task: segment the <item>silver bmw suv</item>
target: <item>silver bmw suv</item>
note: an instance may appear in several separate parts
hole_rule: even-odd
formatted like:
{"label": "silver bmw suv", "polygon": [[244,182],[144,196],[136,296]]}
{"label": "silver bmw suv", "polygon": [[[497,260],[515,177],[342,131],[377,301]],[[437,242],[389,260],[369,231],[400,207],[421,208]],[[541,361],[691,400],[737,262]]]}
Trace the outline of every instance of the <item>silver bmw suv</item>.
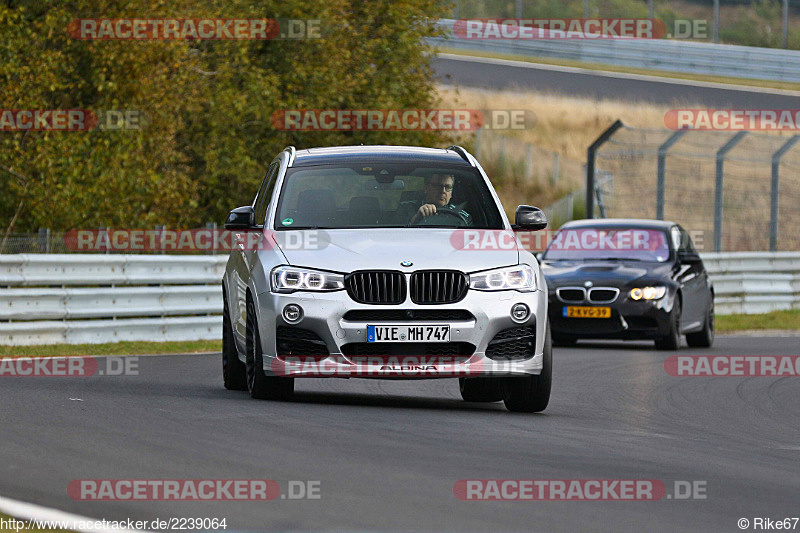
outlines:
{"label": "silver bmw suv", "polygon": [[535,412],[545,410],[550,397],[552,360],[547,308],[547,287],[535,256],[522,248],[513,230],[541,230],[548,224],[543,212],[533,206],[518,206],[515,224],[511,226],[485,172],[473,156],[457,145],[446,149],[385,146],[354,146],[299,150],[289,146],[273,160],[252,204],[232,210],[224,227],[235,233],[239,247],[230,254],[223,281],[223,376],[226,389],[247,390],[254,399],[290,399],[296,377],[355,377],[389,379],[459,378],[462,399],[473,402],[503,402],[510,411]]}

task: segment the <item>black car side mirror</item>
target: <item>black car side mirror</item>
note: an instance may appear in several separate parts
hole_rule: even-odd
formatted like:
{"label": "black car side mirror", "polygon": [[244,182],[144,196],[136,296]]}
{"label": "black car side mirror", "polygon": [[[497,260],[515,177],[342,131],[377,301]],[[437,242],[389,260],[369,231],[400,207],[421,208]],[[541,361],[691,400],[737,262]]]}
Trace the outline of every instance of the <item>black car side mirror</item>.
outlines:
{"label": "black car side mirror", "polygon": [[239,230],[254,229],[254,210],[252,206],[243,206],[235,209],[230,212],[224,226],[225,229],[232,230]]}
{"label": "black car side mirror", "polygon": [[689,265],[699,264],[702,263],[702,259],[698,253],[694,252],[682,251],[684,252],[678,252],[678,258],[681,263]]}
{"label": "black car side mirror", "polygon": [[533,230],[533,231],[545,229],[548,223],[545,213],[540,209],[536,207],[525,205],[521,205],[517,207],[515,215],[515,224],[513,229],[529,230]]}

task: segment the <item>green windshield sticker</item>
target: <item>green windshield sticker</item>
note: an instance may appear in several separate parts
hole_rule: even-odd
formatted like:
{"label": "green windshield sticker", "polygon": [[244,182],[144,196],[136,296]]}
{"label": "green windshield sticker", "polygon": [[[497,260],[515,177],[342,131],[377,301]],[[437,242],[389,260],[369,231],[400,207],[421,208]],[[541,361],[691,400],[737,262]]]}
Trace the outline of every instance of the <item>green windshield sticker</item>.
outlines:
{"label": "green windshield sticker", "polygon": [[289,225],[293,224],[294,220],[291,218],[287,218],[282,221],[283,226],[284,225]]}

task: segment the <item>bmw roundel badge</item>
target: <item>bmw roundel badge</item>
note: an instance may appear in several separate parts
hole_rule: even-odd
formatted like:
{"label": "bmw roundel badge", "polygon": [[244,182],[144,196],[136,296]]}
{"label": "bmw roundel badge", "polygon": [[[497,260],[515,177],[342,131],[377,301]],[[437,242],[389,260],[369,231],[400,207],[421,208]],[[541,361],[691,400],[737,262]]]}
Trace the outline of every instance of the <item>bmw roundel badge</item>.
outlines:
{"label": "bmw roundel badge", "polygon": [[405,260],[407,261],[403,261],[399,264],[404,267],[410,267],[414,264],[410,261],[409,261]]}

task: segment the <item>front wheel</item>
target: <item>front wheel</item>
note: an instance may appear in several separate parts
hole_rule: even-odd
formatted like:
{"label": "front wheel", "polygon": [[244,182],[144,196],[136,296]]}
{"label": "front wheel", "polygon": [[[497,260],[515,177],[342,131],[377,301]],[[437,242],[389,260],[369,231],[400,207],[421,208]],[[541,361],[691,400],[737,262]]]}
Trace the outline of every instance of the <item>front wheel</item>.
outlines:
{"label": "front wheel", "polygon": [[247,304],[246,344],[247,348],[246,361],[247,387],[252,398],[271,400],[285,400],[291,398],[294,390],[294,378],[267,376],[263,368],[263,355],[258,323],[256,317],[254,304],[251,299]]}
{"label": "front wheel", "polygon": [[245,364],[243,364],[239,358],[233,334],[232,324],[230,318],[227,299],[223,297],[223,320],[222,343],[222,368],[224,385],[226,389],[242,391],[247,390],[247,380]]}
{"label": "front wheel", "polygon": [[680,329],[681,307],[680,301],[676,296],[676,299],[669,317],[669,330],[667,335],[655,339],[655,345],[658,350],[673,351],[677,350],[680,346]]}
{"label": "front wheel", "polygon": [[687,334],[686,336],[687,344],[691,347],[711,347],[713,343],[715,335],[715,318],[714,303],[712,301],[707,314],[703,329],[697,332]]}
{"label": "front wheel", "polygon": [[552,372],[552,341],[548,324],[546,334],[543,352],[543,367],[540,374],[521,377],[506,378],[505,383],[503,400],[506,407],[510,412],[542,412],[548,405],[551,392]]}

